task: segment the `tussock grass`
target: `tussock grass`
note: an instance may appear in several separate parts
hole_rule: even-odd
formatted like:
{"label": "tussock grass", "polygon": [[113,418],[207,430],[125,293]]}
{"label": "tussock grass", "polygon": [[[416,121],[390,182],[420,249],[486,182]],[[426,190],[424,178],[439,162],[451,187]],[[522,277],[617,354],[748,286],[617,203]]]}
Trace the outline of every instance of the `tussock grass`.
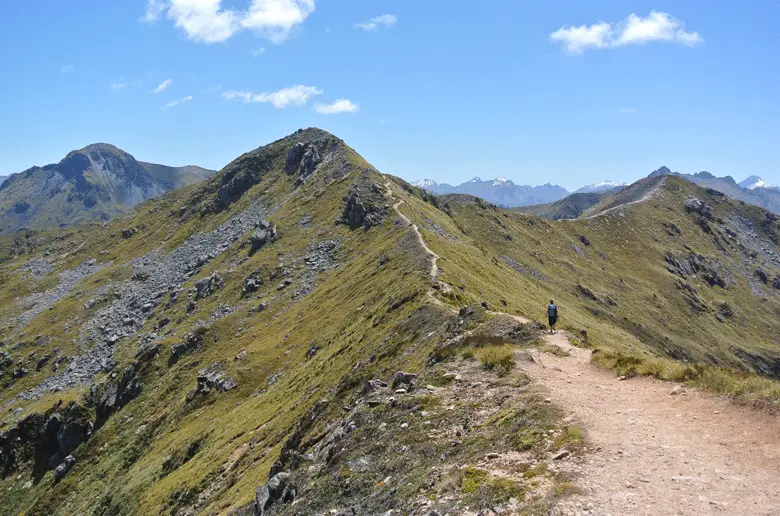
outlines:
{"label": "tussock grass", "polygon": [[506,375],[515,367],[514,351],[509,345],[494,345],[477,349],[474,353],[475,357],[480,361],[486,370],[497,372],[501,376]]}
{"label": "tussock grass", "polygon": [[645,358],[614,351],[599,349],[593,356],[593,362],[602,367],[614,370],[620,375],[638,375],[651,376],[665,381],[683,382],[695,387],[721,395],[734,398],[735,401],[760,407],[774,409],[780,409],[780,382],[748,373],[702,364],[689,365],[663,358],[651,357]]}

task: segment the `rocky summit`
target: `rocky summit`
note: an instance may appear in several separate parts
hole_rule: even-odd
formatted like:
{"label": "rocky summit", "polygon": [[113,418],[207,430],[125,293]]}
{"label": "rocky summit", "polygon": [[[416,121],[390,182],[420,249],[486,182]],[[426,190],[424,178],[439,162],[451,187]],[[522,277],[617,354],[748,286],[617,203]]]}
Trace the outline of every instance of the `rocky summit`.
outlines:
{"label": "rocky summit", "polygon": [[[744,462],[754,456],[757,429],[773,437],[774,422],[751,426],[780,403],[780,221],[772,212],[739,202],[674,175],[659,174],[619,190],[558,206],[559,221],[507,210],[472,195],[437,195],[377,170],[338,137],[311,127],[246,153],[201,182],[154,197],[179,185],[154,178],[162,170],[107,146],[91,146],[54,165],[14,175],[0,191],[8,203],[24,184],[47,184],[5,230],[48,221],[48,198],[82,212],[106,203],[136,208],[106,222],[39,232],[22,231],[0,237],[0,505],[4,514],[190,515],[327,514],[632,514],[656,502],[663,511],[704,497],[701,508],[742,514],[738,500],[751,499],[765,513],[773,513],[771,471]],[[548,300],[555,299],[561,315],[557,334],[545,325]],[[740,453],[715,464],[722,443],[736,441]],[[127,190],[97,187],[98,175],[131,185]],[[667,385],[647,377],[686,384]]]}
{"label": "rocky summit", "polygon": [[29,169],[0,181],[0,233],[8,233],[24,229],[39,229],[56,228],[88,221],[106,221],[146,200],[156,197],[168,191],[190,185],[208,177],[215,172],[195,166],[171,167],[138,161],[131,155],[112,145],[98,143],[70,153],[59,163]]}

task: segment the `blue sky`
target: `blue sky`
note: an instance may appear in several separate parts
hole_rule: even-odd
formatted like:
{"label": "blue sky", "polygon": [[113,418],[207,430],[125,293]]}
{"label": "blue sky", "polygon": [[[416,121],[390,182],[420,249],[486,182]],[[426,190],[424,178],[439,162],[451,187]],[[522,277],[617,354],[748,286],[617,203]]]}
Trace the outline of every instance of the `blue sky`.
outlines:
{"label": "blue sky", "polygon": [[518,183],[557,183],[570,188],[607,179],[629,182],[663,165],[682,172],[708,171],[741,179],[753,173],[780,184],[780,8],[775,0],[729,1],[496,1],[479,3],[449,0],[153,0],[37,0],[33,2],[2,2],[0,9],[0,64],[4,72],[0,87],[0,176],[61,159],[68,151],[99,141],[113,143],[142,160],[174,165],[195,164],[218,169],[242,153],[304,127],[319,126],[341,137],[382,171],[410,179],[427,177],[452,183],[504,175]]}

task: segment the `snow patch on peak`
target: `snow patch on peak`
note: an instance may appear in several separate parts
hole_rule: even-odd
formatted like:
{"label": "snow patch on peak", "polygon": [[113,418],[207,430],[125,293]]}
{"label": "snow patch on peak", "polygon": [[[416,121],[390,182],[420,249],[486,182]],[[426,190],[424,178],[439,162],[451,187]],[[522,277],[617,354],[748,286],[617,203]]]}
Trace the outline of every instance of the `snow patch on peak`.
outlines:
{"label": "snow patch on peak", "polygon": [[615,188],[627,186],[627,183],[618,183],[608,180],[594,184],[585,186],[579,189],[576,193],[590,193],[601,192],[611,190]]}
{"label": "snow patch on peak", "polygon": [[749,190],[754,190],[759,188],[770,189],[778,189],[778,187],[769,183],[765,181],[759,176],[751,176],[738,185]]}
{"label": "snow patch on peak", "polygon": [[508,179],[503,177],[499,177],[495,179],[494,179],[492,183],[492,185],[496,186],[500,186],[505,184],[509,184],[513,183]]}
{"label": "snow patch on peak", "polygon": [[410,183],[414,186],[421,188],[432,188],[437,186],[438,184],[435,180],[429,179],[422,179],[424,180],[413,181]]}

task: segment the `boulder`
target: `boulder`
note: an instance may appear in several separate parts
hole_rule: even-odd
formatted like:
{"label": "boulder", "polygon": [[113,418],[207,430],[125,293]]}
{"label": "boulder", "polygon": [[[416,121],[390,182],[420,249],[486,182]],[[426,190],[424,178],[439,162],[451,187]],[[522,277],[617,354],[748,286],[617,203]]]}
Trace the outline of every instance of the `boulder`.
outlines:
{"label": "boulder", "polygon": [[270,478],[266,484],[256,489],[256,499],[255,516],[264,516],[265,512],[270,506],[278,501],[288,502],[294,499],[294,491],[289,487],[290,474],[285,472],[280,472]]}
{"label": "boulder", "polygon": [[256,292],[260,288],[262,284],[262,280],[257,278],[251,277],[245,280],[242,292],[245,295]]}
{"label": "boulder", "polygon": [[263,247],[277,238],[277,231],[275,226],[268,228],[258,228],[253,234],[250,239],[250,255],[254,254]]}
{"label": "boulder", "polygon": [[69,473],[72,468],[76,463],[76,459],[72,455],[68,455],[61,464],[56,467],[54,473],[54,477],[55,483],[60,481]]}
{"label": "boulder", "polygon": [[207,368],[198,371],[197,381],[198,385],[195,393],[203,394],[207,393],[214,389],[224,392],[228,391],[234,388],[238,385],[236,381],[225,376],[224,372],[220,371],[220,363],[215,363]]}
{"label": "boulder", "polygon": [[195,283],[196,294],[195,298],[197,299],[206,298],[223,286],[223,280],[219,274],[215,272],[208,277],[200,279]]}
{"label": "boulder", "polygon": [[393,390],[395,390],[401,387],[405,386],[409,387],[409,391],[413,385],[413,381],[417,378],[416,374],[401,372],[403,371],[397,371],[393,376],[391,382],[391,386]]}

